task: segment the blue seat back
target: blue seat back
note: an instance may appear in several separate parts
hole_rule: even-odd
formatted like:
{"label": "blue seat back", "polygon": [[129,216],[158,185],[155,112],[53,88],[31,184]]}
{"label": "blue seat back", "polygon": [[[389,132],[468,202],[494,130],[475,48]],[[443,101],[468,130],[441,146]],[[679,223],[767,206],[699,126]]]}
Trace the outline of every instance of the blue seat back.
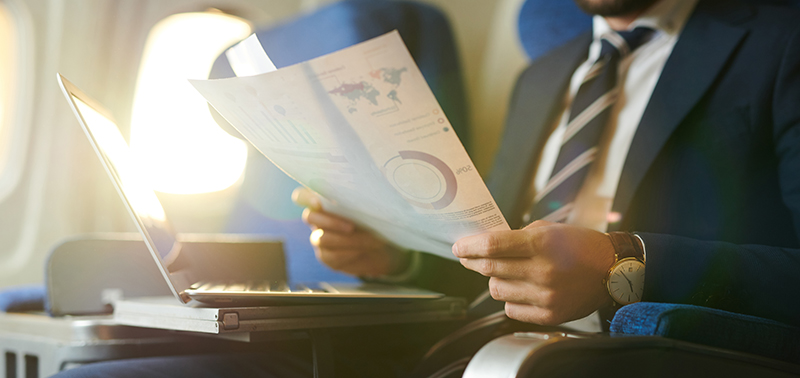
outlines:
{"label": "blue seat back", "polygon": [[521,43],[526,53],[531,60],[535,60],[592,28],[592,17],[581,11],[573,1],[527,0],[521,7],[518,18],[518,29]]}

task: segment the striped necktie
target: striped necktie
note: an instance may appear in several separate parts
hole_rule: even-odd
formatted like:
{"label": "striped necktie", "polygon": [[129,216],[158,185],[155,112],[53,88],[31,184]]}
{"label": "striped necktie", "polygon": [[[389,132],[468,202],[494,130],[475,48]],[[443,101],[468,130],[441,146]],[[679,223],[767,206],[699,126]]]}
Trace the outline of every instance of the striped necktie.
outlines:
{"label": "striped necktie", "polygon": [[573,208],[573,202],[583,184],[593,162],[598,154],[598,146],[613,106],[619,96],[620,88],[617,77],[619,62],[647,40],[654,30],[650,28],[638,27],[633,30],[613,33],[603,38],[600,57],[590,68],[571,104],[569,118],[558,157],[551,176],[543,189],[536,194],[532,208],[525,216],[525,221],[540,219],[555,222],[564,222]]}

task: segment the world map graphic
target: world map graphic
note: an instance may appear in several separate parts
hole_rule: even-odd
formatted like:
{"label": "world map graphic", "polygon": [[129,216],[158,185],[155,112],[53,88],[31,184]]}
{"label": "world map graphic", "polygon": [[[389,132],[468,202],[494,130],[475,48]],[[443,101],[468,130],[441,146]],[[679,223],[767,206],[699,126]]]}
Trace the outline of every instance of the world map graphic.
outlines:
{"label": "world map graphic", "polygon": [[393,104],[403,104],[396,91],[402,82],[402,74],[408,71],[406,67],[401,68],[381,68],[369,72],[369,81],[363,80],[355,82],[343,83],[329,91],[329,93],[335,95],[343,97],[349,100],[348,111],[351,113],[358,111],[357,106],[361,101],[366,101],[375,106],[379,106],[382,91],[385,91],[385,97],[393,102]]}

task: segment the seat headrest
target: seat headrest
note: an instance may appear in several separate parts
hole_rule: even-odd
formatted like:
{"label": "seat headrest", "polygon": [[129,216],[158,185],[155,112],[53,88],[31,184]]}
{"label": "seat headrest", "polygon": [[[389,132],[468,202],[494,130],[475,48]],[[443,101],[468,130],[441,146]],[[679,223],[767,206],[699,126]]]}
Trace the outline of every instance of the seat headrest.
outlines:
{"label": "seat headrest", "polygon": [[535,60],[555,48],[560,46],[592,28],[592,17],[580,10],[572,0],[559,1],[547,0],[526,0],[520,9],[518,21],[518,27],[521,44],[531,60]]}

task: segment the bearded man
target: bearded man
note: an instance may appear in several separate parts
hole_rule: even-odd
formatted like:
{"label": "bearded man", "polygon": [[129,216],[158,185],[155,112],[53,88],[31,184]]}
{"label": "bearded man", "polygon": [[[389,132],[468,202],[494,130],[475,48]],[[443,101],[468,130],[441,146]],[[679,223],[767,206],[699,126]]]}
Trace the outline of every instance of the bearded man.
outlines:
{"label": "bearded man", "polygon": [[[593,30],[536,61],[521,75],[514,93],[505,132],[488,187],[514,230],[488,233],[461,239],[452,247],[461,264],[394,247],[348,220],[326,212],[310,192],[296,191],[296,200],[307,207],[303,217],[316,231],[313,241],[318,258],[329,267],[358,276],[400,282],[485,301],[474,306],[472,312],[501,320],[492,305],[499,304],[500,314],[528,324],[556,325],[590,315],[596,311],[638,301],[696,304],[800,325],[800,304],[796,292],[800,285],[800,33],[800,14],[790,9],[757,5],[731,0],[576,0],[581,8],[594,15]],[[266,371],[275,366],[275,359],[251,358],[246,363]],[[448,365],[451,376],[461,376],[457,366]],[[494,303],[480,292],[487,289]],[[462,336],[478,329],[466,327]],[[111,368],[97,369],[107,376]]]}

